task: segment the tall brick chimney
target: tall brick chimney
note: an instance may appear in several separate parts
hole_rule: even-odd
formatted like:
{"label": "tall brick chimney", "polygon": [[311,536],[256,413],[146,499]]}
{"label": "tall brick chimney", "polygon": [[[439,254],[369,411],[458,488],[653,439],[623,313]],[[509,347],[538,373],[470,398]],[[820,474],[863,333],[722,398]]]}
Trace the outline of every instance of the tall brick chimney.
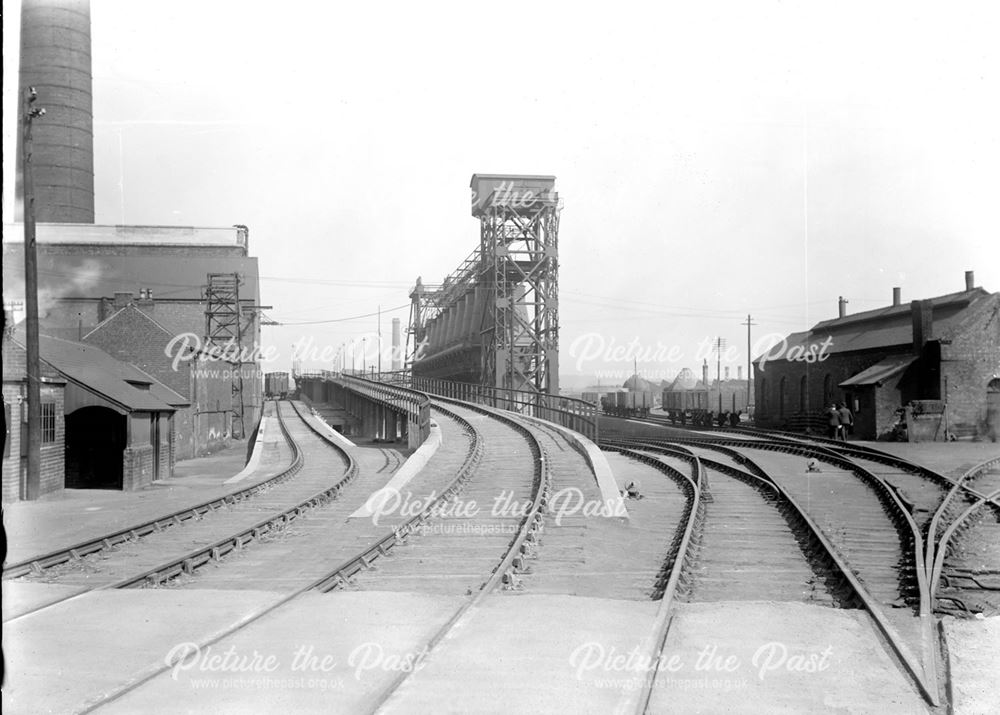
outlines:
{"label": "tall brick chimney", "polygon": [[707,359],[704,359],[702,369],[703,383],[706,387],[709,387],[708,376],[708,366]]}
{"label": "tall brick chimney", "polygon": [[933,339],[933,303],[929,300],[916,300],[911,302],[912,333],[913,339],[913,348],[914,352],[919,354],[927,342]]}
{"label": "tall brick chimney", "polygon": [[840,296],[838,300],[838,308],[839,318],[843,318],[847,315],[846,308],[848,301],[841,296]]}
{"label": "tall brick chimney", "polygon": [[966,271],[965,273],[966,291],[972,291],[975,287],[974,271]]}
{"label": "tall brick chimney", "polygon": [[893,295],[892,306],[901,306],[901,287],[893,287]]}
{"label": "tall brick chimney", "polygon": [[737,369],[737,379],[739,380],[743,380],[742,367],[743,366],[738,366]]}

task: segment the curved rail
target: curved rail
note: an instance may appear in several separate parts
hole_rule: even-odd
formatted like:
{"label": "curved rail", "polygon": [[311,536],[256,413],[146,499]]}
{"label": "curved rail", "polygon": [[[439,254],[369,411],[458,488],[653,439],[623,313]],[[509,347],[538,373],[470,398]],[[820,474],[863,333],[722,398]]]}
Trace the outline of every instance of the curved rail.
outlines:
{"label": "curved rail", "polygon": [[[509,545],[504,555],[487,580],[475,594],[461,605],[447,622],[442,625],[426,642],[423,652],[429,654],[444,638],[473,608],[477,606],[502,583],[510,589],[516,585],[516,573],[523,567],[525,558],[532,550],[542,527],[544,510],[551,491],[551,478],[548,458],[542,445],[527,427],[511,416],[481,406],[450,399],[438,397],[435,402],[452,402],[507,423],[526,437],[535,458],[535,472],[533,476],[533,498],[531,508],[523,518],[518,533]],[[377,712],[410,676],[413,671],[404,671],[399,673],[378,697],[368,712]]]}
{"label": "curved rail", "polygon": [[39,574],[46,569],[99,552],[129,541],[134,541],[167,528],[182,525],[186,522],[200,518],[206,514],[252,497],[281,483],[295,475],[301,468],[301,457],[296,447],[287,434],[280,417],[280,411],[276,409],[279,414],[279,423],[282,427],[282,433],[293,452],[293,459],[286,468],[274,476],[260,483],[237,490],[198,504],[180,509],[171,513],[100,536],[96,537],[6,566],[3,570],[3,578],[16,578],[30,573]]}
{"label": "curved rail", "polygon": [[[935,546],[933,559],[930,563],[929,573],[931,599],[936,598],[937,589],[940,582],[944,561],[950,541],[957,530],[972,514],[985,504],[989,502],[995,505],[996,500],[1000,495],[1000,489],[990,494],[980,496],[956,517],[944,531]],[[1000,456],[985,461],[969,469],[960,477],[955,486],[935,513],[931,523],[930,534],[935,537],[948,508],[961,486],[974,479],[982,472],[1000,463]]]}
{"label": "curved rail", "polygon": [[[685,442],[725,452],[736,458],[738,454],[742,462],[751,468],[744,474],[763,479],[772,485],[795,510],[855,592],[924,696],[933,705],[940,704],[940,697],[935,650],[934,633],[926,575],[919,558],[921,543],[919,529],[892,489],[876,476],[847,459],[821,448],[816,449],[827,459],[835,458],[837,464],[860,476],[867,476],[870,484],[882,484],[880,502],[899,529],[899,522],[894,519],[887,504],[894,504],[896,513],[904,516],[909,524],[917,559],[915,564],[920,595],[919,613],[922,629],[921,645],[923,652],[922,657],[915,657],[887,617],[880,603],[870,595],[844,558],[818,525],[787,491],[776,482],[747,455],[738,452],[732,447],[768,449],[801,453],[797,446],[780,443],[726,441],[722,444],[710,439],[681,439],[663,438],[662,443]],[[637,438],[607,442],[612,444],[624,442],[633,448],[664,448],[666,444],[658,444],[661,440]],[[733,467],[708,460],[712,467],[740,471]],[[667,449],[674,456],[683,456],[677,449]]]}

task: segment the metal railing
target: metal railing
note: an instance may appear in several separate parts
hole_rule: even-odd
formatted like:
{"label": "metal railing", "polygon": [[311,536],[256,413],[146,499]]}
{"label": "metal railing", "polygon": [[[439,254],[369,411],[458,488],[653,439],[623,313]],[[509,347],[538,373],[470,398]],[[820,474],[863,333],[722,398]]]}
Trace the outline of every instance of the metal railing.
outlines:
{"label": "metal railing", "polygon": [[430,434],[430,400],[428,396],[414,389],[399,385],[392,385],[376,381],[331,371],[316,371],[298,374],[297,379],[315,379],[329,381],[368,400],[407,415],[411,424],[417,425],[419,430],[419,443],[422,444]]}
{"label": "metal railing", "polygon": [[594,442],[598,441],[598,411],[596,405],[577,399],[542,393],[499,388],[430,378],[412,377],[411,384],[412,388],[421,392],[488,406],[538,418],[549,421],[579,432]]}

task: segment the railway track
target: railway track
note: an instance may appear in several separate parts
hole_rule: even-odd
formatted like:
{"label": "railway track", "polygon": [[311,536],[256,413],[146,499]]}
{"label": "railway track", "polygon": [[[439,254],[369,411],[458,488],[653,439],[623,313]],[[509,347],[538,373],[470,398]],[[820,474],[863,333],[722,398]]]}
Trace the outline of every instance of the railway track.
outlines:
{"label": "railway track", "polygon": [[[1000,612],[1000,510],[995,501],[1000,495],[1000,456],[986,461],[970,469],[962,476],[935,513],[930,526],[937,545],[929,564],[931,596],[939,613],[966,617],[978,614],[994,615]],[[961,488],[974,485],[982,496],[974,497]]]}
{"label": "railway track", "polygon": [[14,563],[4,565],[3,579],[27,576],[40,576],[50,569],[113,549],[124,544],[137,542],[144,538],[178,526],[185,526],[263,494],[289,480],[297,474],[301,466],[301,458],[290,440],[279,414],[279,423],[285,443],[292,453],[292,458],[287,466],[274,475],[260,482],[219,496],[215,498],[114,531]]}
{"label": "railway track", "polygon": [[[940,702],[937,651],[922,560],[922,542],[918,528],[890,488],[874,476],[845,459],[825,454],[841,468],[835,480],[815,485],[788,477],[803,470],[797,446],[756,441],[637,438],[605,442],[610,446],[652,452],[667,458],[689,462],[701,504],[693,512],[689,541],[694,544],[672,568],[678,572],[675,592],[665,591],[665,602],[674,598],[739,600],[741,592],[758,599],[774,588],[783,600],[792,596],[840,606],[864,603],[911,679],[932,705]],[[704,574],[691,569],[704,545],[705,553]],[[756,539],[732,537],[740,528]],[[706,455],[708,449],[726,458],[717,461]],[[747,561],[760,565],[759,570],[743,566]],[[789,564],[789,551],[799,562]],[[780,578],[768,578],[769,569]],[[713,511],[717,493],[720,503]],[[828,471],[819,476],[835,476]]]}
{"label": "railway track", "polygon": [[[238,502],[228,509],[211,511],[210,517],[187,523],[187,528],[155,532],[147,538],[102,551],[97,555],[68,562],[48,569],[41,576],[46,583],[77,587],[73,592],[39,603],[11,616],[6,623],[96,590],[159,586],[182,576],[189,576],[206,565],[218,562],[231,553],[243,551],[252,542],[261,541],[277,533],[309,511],[336,498],[342,488],[357,475],[352,458],[331,442],[327,449],[335,454],[333,470],[328,463],[292,482],[286,482],[258,495],[254,500]],[[311,427],[297,416],[288,423],[286,410],[294,409],[279,403],[277,415],[283,432],[295,452],[295,469],[298,474],[305,462],[298,442]]]}
{"label": "railway track", "polygon": [[[923,540],[923,552],[919,559],[928,584],[928,598],[936,613],[967,617],[979,613],[994,613],[998,608],[997,590],[1000,585],[1000,560],[992,546],[997,543],[997,533],[990,530],[1000,512],[1000,472],[997,468],[998,459],[988,460],[955,479],[874,447],[825,438],[777,431],[727,427],[689,437],[722,445],[743,441],[744,437],[754,437],[753,441],[787,445],[784,449],[788,452],[821,459],[830,455],[844,458],[885,483],[908,512]],[[948,586],[945,598],[935,598],[942,577]],[[957,535],[960,546],[950,541]],[[944,565],[951,564],[951,575]]]}
{"label": "railway track", "polygon": [[[518,472],[523,492],[530,500],[516,518],[518,528],[498,550],[497,544],[483,545],[483,553],[489,551],[491,557],[485,561],[474,559],[479,570],[462,580],[466,595],[457,611],[426,642],[425,651],[430,652],[453,627],[487,596],[500,587],[515,587],[514,573],[523,566],[523,559],[537,539],[543,505],[549,490],[547,465],[540,448],[530,431],[512,420],[494,415],[482,420],[485,411],[439,400],[435,407],[468,428],[467,448],[457,461],[458,471],[452,474],[451,484],[438,495],[426,501],[422,510],[411,517],[383,522],[383,528],[390,527],[388,534],[332,568],[328,566],[322,576],[281,597],[261,610],[243,618],[234,626],[205,639],[198,646],[206,647],[232,635],[309,591],[327,592],[339,589],[354,589],[391,584],[394,569],[422,573],[424,579],[437,577],[417,562],[399,558],[391,551],[397,546],[402,554],[412,540],[414,547],[427,546],[432,551],[441,547],[422,527],[445,521],[449,503],[469,487],[469,495],[477,490],[468,484],[475,477],[488,484],[498,469]],[[87,712],[124,697],[167,670],[173,664],[163,663],[149,668],[133,677],[126,685],[89,701],[80,712]],[[495,421],[506,422],[508,430],[516,431],[524,443],[522,448],[529,458],[522,464],[512,465],[507,449],[510,445],[494,426]],[[408,673],[402,673],[378,695],[373,711],[393,695]],[[492,441],[494,445],[493,454],[485,461],[484,448]],[[449,441],[461,442],[450,435]]]}

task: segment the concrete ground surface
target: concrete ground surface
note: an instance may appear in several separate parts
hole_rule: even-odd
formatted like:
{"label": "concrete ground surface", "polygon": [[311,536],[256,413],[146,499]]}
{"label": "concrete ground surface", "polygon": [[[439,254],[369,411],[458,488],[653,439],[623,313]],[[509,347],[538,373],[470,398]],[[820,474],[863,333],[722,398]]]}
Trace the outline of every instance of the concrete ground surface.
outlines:
{"label": "concrete ground surface", "polygon": [[775,602],[713,603],[709,604],[678,604],[666,641],[666,651],[676,655],[681,666],[674,674],[660,673],[649,705],[652,713],[696,712],[701,713],[894,713],[912,715],[928,711],[920,695],[897,668],[874,633],[874,627],[866,613],[859,610],[840,610],[798,603]]}
{"label": "concrete ground surface", "polygon": [[[5,678],[2,703],[4,713],[73,712],[123,690],[131,682],[152,675],[144,684],[106,703],[99,711],[117,713],[189,713],[362,712],[370,709],[393,679],[421,665],[385,705],[388,712],[515,712],[610,713],[646,676],[649,668],[633,654],[645,641],[659,604],[651,601],[531,593],[489,598],[470,612],[429,655],[423,645],[463,602],[464,596],[381,591],[308,593],[208,646],[206,640],[276,603],[283,594],[257,590],[187,590],[168,588],[92,592],[4,624]],[[676,605],[650,704],[653,713],[922,713],[928,710],[916,689],[891,658],[865,612],[794,603],[724,602]],[[212,456],[178,463],[174,478],[134,493],[79,489],[4,508],[10,563],[260,482],[284,466],[288,455],[273,442],[257,474],[233,486],[221,484],[244,466],[246,443],[239,443]],[[1000,617],[976,620],[943,619],[950,656],[954,714],[970,715],[1000,712],[996,675],[1000,670]],[[1000,452],[997,444],[959,442],[947,444],[866,443],[954,477]],[[18,611],[74,588],[52,584],[3,582],[3,599]],[[648,549],[657,498],[628,503],[637,522],[635,549]],[[611,458],[619,482],[633,470],[653,492],[657,476],[617,455]],[[170,671],[164,659],[187,648],[184,666]]]}
{"label": "concrete ground surface", "polygon": [[224,485],[225,480],[240,472],[246,461],[247,443],[243,440],[209,456],[176,462],[173,476],[132,492],[113,490],[69,489],[48,495],[36,501],[3,505],[3,519],[8,545],[6,563],[14,563],[123,528],[248,487],[272,475],[287,465],[265,455],[255,475],[232,485]]}
{"label": "concrete ground surface", "polygon": [[1000,615],[985,619],[962,620],[946,617],[942,621],[948,644],[952,681],[953,711],[955,715],[984,715],[1000,713]]}
{"label": "concrete ground surface", "polygon": [[[423,644],[453,613],[463,598],[400,592],[308,593],[210,645],[205,640],[276,601],[280,594],[258,591],[185,591],[159,589],[93,593],[8,625],[5,634],[8,679],[2,696],[5,713],[73,712],[117,694],[98,710],[111,713],[348,713],[368,711],[394,678],[419,666],[387,702],[385,712],[402,713],[610,713],[651,670],[634,654],[646,639],[657,603],[551,595],[488,599],[470,612],[429,655]],[[676,606],[649,706],[652,713],[927,713],[917,691],[893,663],[863,612],[792,603],[728,602]],[[950,621],[946,626],[952,655],[956,714],[995,713],[1000,618],[984,623]],[[168,668],[170,654],[185,654],[180,667]],[[149,675],[154,675],[132,691],[123,689]]]}

